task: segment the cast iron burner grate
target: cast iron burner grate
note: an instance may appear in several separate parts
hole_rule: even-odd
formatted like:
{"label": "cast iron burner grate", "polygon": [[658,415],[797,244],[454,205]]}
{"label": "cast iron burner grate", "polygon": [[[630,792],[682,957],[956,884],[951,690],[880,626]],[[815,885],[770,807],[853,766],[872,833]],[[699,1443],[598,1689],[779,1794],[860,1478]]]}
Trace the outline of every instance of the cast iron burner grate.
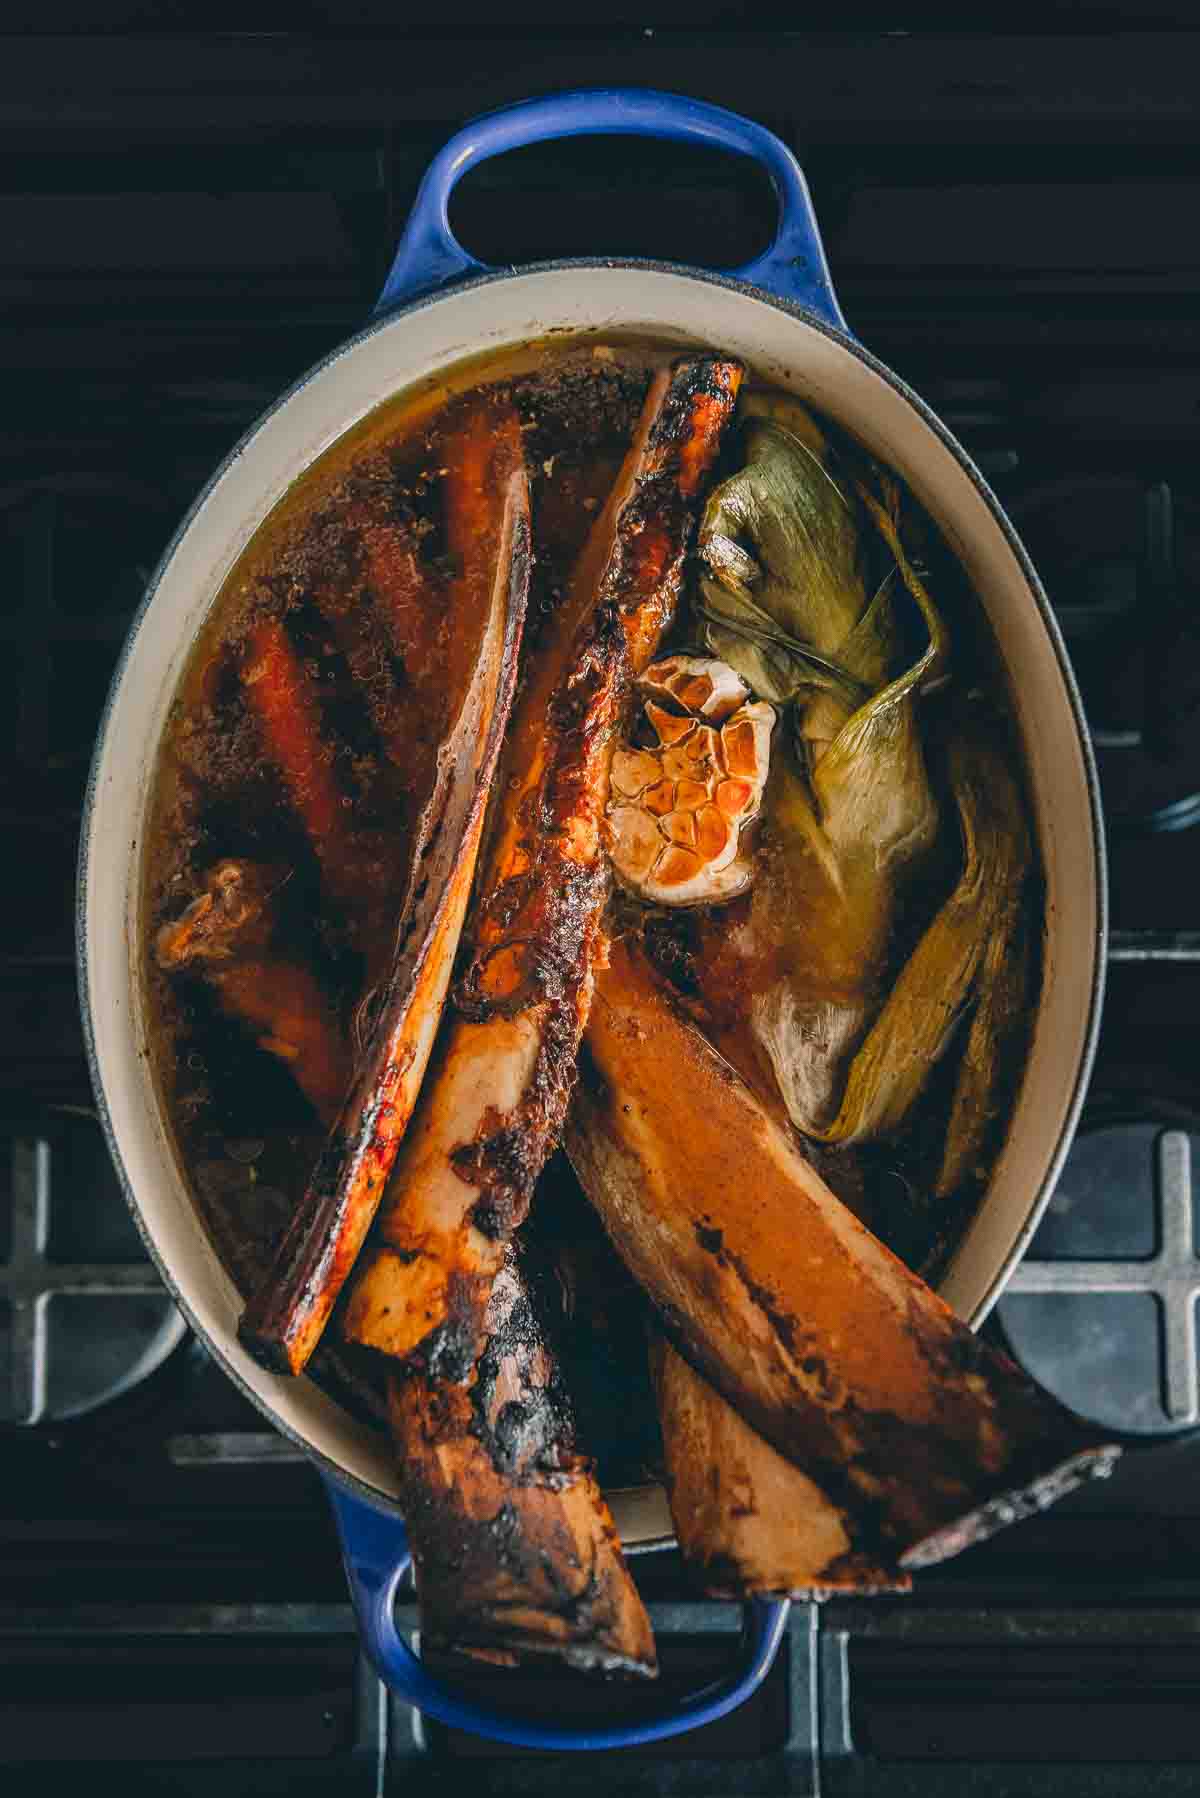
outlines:
{"label": "cast iron burner grate", "polygon": [[0,1205],[0,1421],[27,1425],[78,1418],[123,1393],[152,1373],[185,1337],[186,1325],[145,1256],[112,1169],[96,1120],[59,1113],[30,1126],[14,1125],[0,1133],[9,1187],[6,1204]]}
{"label": "cast iron burner grate", "polygon": [[1013,1349],[1029,1373],[1064,1402],[1101,1425],[1135,1435],[1163,1435],[1192,1428],[1200,1421],[1200,1391],[1195,1312],[1200,1283],[1193,1168],[1200,1168],[1200,1133],[1143,1119],[1084,1130],[1075,1143],[1042,1224],[999,1304],[999,1317]]}

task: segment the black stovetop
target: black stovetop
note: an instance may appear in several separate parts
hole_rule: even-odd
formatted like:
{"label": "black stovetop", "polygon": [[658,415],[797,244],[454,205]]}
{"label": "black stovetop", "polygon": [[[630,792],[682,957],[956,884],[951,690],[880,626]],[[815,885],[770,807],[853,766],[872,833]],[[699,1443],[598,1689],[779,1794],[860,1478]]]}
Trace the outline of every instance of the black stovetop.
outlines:
{"label": "black stovetop", "polygon": [[[0,961],[0,1388],[8,1394],[0,1500],[0,1782],[22,1798],[102,1763],[132,1793],[449,1791],[466,1775],[487,1792],[541,1794],[569,1777],[579,1792],[990,1794],[1192,1792],[1200,1778],[1200,1458],[1192,1313],[1191,1152],[1200,1148],[1200,804],[1200,613],[1200,254],[1200,37],[1150,32],[1082,37],[655,30],[589,37],[386,41],[382,37],[9,40],[0,55],[0,373],[0,825],[10,849]],[[840,296],[855,332],[929,400],[977,457],[1027,539],[1068,629],[1099,751],[1109,819],[1114,956],[1085,1134],[1031,1256],[993,1324],[1068,1396],[1084,1393],[1138,1439],[1113,1480],[921,1579],[912,1599],[797,1607],[785,1654],[758,1699],[733,1719],[654,1754],[578,1761],[519,1755],[422,1727],[385,1697],[358,1657],[335,1540],[315,1473],[265,1426],[173,1318],[130,1233],[87,1224],[113,1183],[95,1123],[76,1010],[70,918],[80,800],[103,695],[129,615],[174,523],[217,460],[273,396],[366,317],[423,165],[466,115],[540,90],[620,80],[693,92],[756,115],[794,143],[809,174]],[[503,262],[607,249],[728,265],[747,258],[769,231],[770,203],[740,166],[664,147],[585,143],[520,153],[464,182],[454,220],[473,250]],[[671,1554],[639,1561],[671,1678],[723,1662],[735,1613],[690,1601]],[[123,1392],[75,1415],[107,1381],[102,1332],[119,1309],[143,1353]],[[1105,1265],[1089,1291],[1044,1292],[1082,1258]],[[82,1390],[64,1363],[79,1341],[90,1344]]]}

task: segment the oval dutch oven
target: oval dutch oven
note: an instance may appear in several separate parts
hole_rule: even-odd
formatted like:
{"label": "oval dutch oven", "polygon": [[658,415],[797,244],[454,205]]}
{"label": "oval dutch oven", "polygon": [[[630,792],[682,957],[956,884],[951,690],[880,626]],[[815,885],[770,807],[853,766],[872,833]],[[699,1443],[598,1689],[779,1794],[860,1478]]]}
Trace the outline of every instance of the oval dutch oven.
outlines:
{"label": "oval dutch oven", "polygon": [[[984,1318],[1033,1232],[1063,1162],[1082,1102],[1098,1024],[1104,962],[1104,863],[1096,785],[1078,695],[1048,602],[1014,530],[969,457],[921,400],[850,335],[834,294],[804,178],[789,149],[759,125],[707,104],[643,90],[582,92],[531,101],[474,121],[447,143],[426,174],[371,324],[300,380],[245,436],[197,499],[155,572],[117,671],[92,769],[82,836],[78,936],[82,1006],[94,1082],[114,1161],[150,1252],[188,1321],[232,1378],[276,1426],[310,1453],[328,1482],[360,1626],[375,1664],[392,1688],[436,1719],[514,1744],[551,1750],[643,1745],[717,1718],[740,1703],[765,1676],[785,1629],[786,1602],[749,1606],[739,1663],[721,1682],[665,1707],[624,1695],[625,1721],[603,1729],[541,1724],[485,1710],[427,1672],[399,1635],[393,1615],[397,1584],[409,1561],[385,1446],[311,1382],[273,1377],[252,1362],[236,1341],[239,1298],[208,1241],[177,1165],[145,1059],[146,1024],[139,979],[140,855],[157,745],[192,644],[228,570],[266,516],[313,460],[384,399],[473,355],[559,331],[637,331],[726,351],[829,415],[902,475],[957,553],[989,617],[1007,672],[1027,763],[1047,893],[1044,984],[1023,1086],[990,1187],[940,1287],[945,1299],[974,1326]],[[452,237],[446,208],[457,179],[482,159],[535,141],[589,133],[658,136],[745,154],[767,171],[780,205],[776,239],[761,258],[731,273],[621,258],[560,261],[500,271],[483,268]],[[621,1534],[632,1550],[671,1544],[669,1512],[657,1487],[609,1494]]]}

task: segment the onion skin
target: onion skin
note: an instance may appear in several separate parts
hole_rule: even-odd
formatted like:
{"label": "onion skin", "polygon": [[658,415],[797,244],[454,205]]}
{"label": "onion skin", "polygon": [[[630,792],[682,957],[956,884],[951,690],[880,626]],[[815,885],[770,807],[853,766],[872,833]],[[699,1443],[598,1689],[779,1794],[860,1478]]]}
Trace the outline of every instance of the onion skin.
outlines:
{"label": "onion skin", "polygon": [[860,1522],[863,1550],[904,1565],[926,1565],[1049,1503],[1085,1475],[1107,1473],[1119,1451],[1037,1389],[1012,1362],[978,1338],[837,1199],[783,1128],[674,1004],[640,949],[617,940],[599,984],[566,1145],[575,1170],[622,1258],[657,1307],[667,1333],[749,1424]]}

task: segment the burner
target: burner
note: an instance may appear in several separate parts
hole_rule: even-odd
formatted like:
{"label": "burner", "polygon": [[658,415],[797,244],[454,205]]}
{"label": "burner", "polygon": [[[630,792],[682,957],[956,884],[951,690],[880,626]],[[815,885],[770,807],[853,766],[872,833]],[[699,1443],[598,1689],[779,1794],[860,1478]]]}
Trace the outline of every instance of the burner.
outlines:
{"label": "burner", "polygon": [[23,1424],[66,1420],[84,1415],[126,1391],[156,1370],[187,1333],[185,1324],[148,1261],[117,1182],[100,1129],[92,1116],[62,1112],[47,1115],[31,1128],[9,1125],[0,1130],[0,1152],[7,1191],[0,1185],[0,1420]]}
{"label": "burner", "polygon": [[1161,1436],[1193,1428],[1200,1422],[1200,1397],[1195,1316],[1200,1280],[1192,1169],[1200,1150],[1200,1119],[1167,1126],[1144,1116],[1136,1122],[1117,1122],[1085,1130],[1076,1141],[1042,1223],[999,1304],[999,1318],[1015,1355],[1038,1382],[1084,1417],[1127,1434]]}
{"label": "burner", "polygon": [[1147,486],[1126,477],[1076,478],[1036,488],[1012,509],[1048,589],[1079,681],[1098,762],[1107,820],[1120,833],[1173,832],[1200,823],[1200,630],[1188,613],[1187,595],[1200,585],[1200,505],[1161,482]]}

